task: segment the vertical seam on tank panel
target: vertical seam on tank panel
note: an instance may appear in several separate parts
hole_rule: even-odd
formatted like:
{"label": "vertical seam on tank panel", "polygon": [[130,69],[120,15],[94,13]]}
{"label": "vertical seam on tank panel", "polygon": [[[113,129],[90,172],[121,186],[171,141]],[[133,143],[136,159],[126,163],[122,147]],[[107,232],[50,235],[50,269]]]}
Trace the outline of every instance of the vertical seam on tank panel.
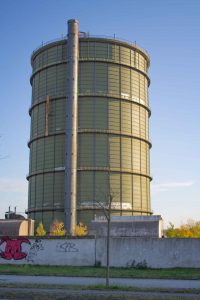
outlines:
{"label": "vertical seam on tank panel", "polygon": [[[96,166],[96,133],[92,133],[92,152],[93,150],[92,157],[93,157],[92,162],[93,165]],[[96,183],[96,171],[92,171],[93,181],[93,208],[94,206],[94,201],[96,198],[96,189],[95,191]],[[93,70],[94,74],[92,82],[93,82],[92,87],[93,93],[95,93],[96,89],[96,62],[95,62],[91,64],[93,64]],[[93,112],[93,117],[92,124],[93,128],[96,128],[93,126],[96,126],[96,119],[94,116],[95,116],[96,108],[96,101],[95,97],[92,98]],[[94,41],[94,58],[96,55],[96,44]],[[96,211],[92,210],[93,214],[93,218],[95,212]]]}
{"label": "vertical seam on tank panel", "polygon": [[[35,152],[36,152],[35,161],[35,170],[37,170],[37,166],[38,154],[38,141],[35,142],[36,147]],[[37,129],[36,131],[38,136],[38,131],[39,115],[39,107],[38,105],[37,112]],[[35,178],[35,197],[34,206],[36,207],[37,202],[36,199],[37,201],[36,196],[36,175]]]}
{"label": "vertical seam on tank panel", "polygon": [[[109,171],[105,173],[107,178],[106,182],[109,182],[109,183],[106,188],[107,190],[107,194],[110,200],[110,146],[109,135],[106,135],[106,144],[107,150],[106,148],[107,155],[107,159],[106,164],[108,168]],[[109,97],[107,96],[105,97],[106,105],[106,115],[107,113],[106,122],[106,127],[108,130],[109,124],[109,111],[108,113],[109,105],[108,106]],[[109,77],[109,72],[108,63],[106,63],[106,70],[107,88],[106,95],[108,95],[109,91],[109,87],[108,83]],[[107,51],[109,51],[109,44],[107,44]],[[107,54],[108,56],[108,53]]]}
{"label": "vertical seam on tank panel", "polygon": [[[151,203],[150,198],[151,200],[150,185],[150,179],[148,179],[148,202],[149,212],[151,209]],[[148,144],[148,174],[150,177],[150,148]],[[146,104],[148,108],[149,106],[149,87],[148,82],[146,82],[147,94],[147,100]],[[148,137],[148,141],[150,136],[149,133],[149,120],[150,116],[148,113],[147,123],[148,121],[148,133],[147,131]],[[148,72],[148,69],[147,70]]]}
{"label": "vertical seam on tank panel", "polygon": [[[136,50],[134,49],[134,66],[136,68]],[[134,177],[136,179],[136,177],[133,175],[133,183],[134,183]],[[138,88],[139,88],[139,82],[138,82]],[[136,74],[138,74],[136,70]],[[139,156],[139,160],[140,160],[140,156]],[[137,84],[137,82],[134,83]],[[138,109],[139,109],[139,106],[138,106]],[[140,195],[140,197],[142,196]],[[135,104],[134,104],[135,107]],[[134,115],[136,115],[134,114]],[[135,75],[135,74],[134,74]],[[135,77],[135,76],[134,76]],[[136,88],[136,87],[135,87]],[[140,155],[140,154],[139,154]]]}
{"label": "vertical seam on tank panel", "polygon": [[[55,184],[56,178],[56,174],[54,171],[53,178],[53,207],[54,209],[55,207],[55,196],[56,198],[55,191]],[[55,86],[55,90],[54,92],[56,96],[58,93],[57,88],[58,82],[57,77],[58,71],[58,67],[56,64],[55,69],[55,77],[56,81]],[[55,170],[56,158],[56,135],[54,135],[54,168]],[[54,103],[54,110],[55,112],[53,117],[52,115],[52,119],[54,120],[54,127],[56,132],[56,102],[55,100]],[[58,46],[56,46],[56,62],[58,59]],[[55,211],[53,208],[53,219],[55,218]],[[52,106],[53,105],[49,106],[52,107]]]}
{"label": "vertical seam on tank panel", "polygon": [[[121,174],[122,166],[122,142],[121,129],[121,125],[122,121],[121,123],[122,114],[121,107],[122,109],[121,103],[122,99],[121,101],[121,64],[119,67],[119,85],[120,101],[120,175],[119,173],[120,179],[120,214],[122,217],[122,172]],[[121,63],[121,45],[119,48],[119,60]]]}
{"label": "vertical seam on tank panel", "polygon": [[[54,200],[55,194],[55,180],[56,174],[54,171],[53,175],[53,201],[52,205],[54,209],[55,205],[54,207],[55,202],[55,198]],[[56,151],[55,153],[56,147],[55,148],[56,142],[56,137],[54,134],[53,138],[54,146],[54,169],[55,171],[55,159]],[[53,209],[53,211],[53,218],[54,220],[54,215],[55,213]]]}
{"label": "vertical seam on tank panel", "polygon": [[[80,196],[80,178],[81,178],[80,174],[81,174],[78,170],[79,165],[80,161],[79,156],[80,150],[80,146],[79,144],[80,140],[80,136],[78,132],[77,133],[77,168],[76,173],[77,171],[76,191],[76,203],[77,207],[79,207],[81,202],[80,201],[81,197]],[[79,90],[80,72],[80,52],[81,44],[78,36],[78,64],[77,68],[78,68],[77,89],[77,103],[78,107],[77,116],[77,129],[79,132],[79,111],[80,107],[79,102]],[[80,222],[80,214],[81,214],[76,207],[77,223]],[[66,141],[65,144],[66,146]],[[66,86],[67,88],[67,85]],[[67,92],[66,93],[67,95]]]}
{"label": "vertical seam on tank panel", "polygon": [[32,87],[31,100],[31,107],[33,104],[33,99],[34,99],[33,95],[35,92],[35,82],[34,78],[33,78],[31,86]]}
{"label": "vertical seam on tank panel", "polygon": [[[56,78],[55,89],[56,90],[54,91],[56,96],[58,93],[58,87],[57,89],[58,83],[57,75],[58,71],[58,65],[56,65],[55,68],[55,74],[56,72],[55,76]],[[56,48],[56,62],[58,59],[58,45]]]}
{"label": "vertical seam on tank panel", "polygon": [[[109,172],[107,174],[108,178],[107,176],[108,186],[108,194],[110,197],[111,190],[112,192],[111,187],[111,173],[110,168],[111,170],[110,157],[110,136],[108,136],[108,162]],[[107,128],[109,128],[109,121],[110,119],[109,104],[110,99],[107,95],[107,124]],[[110,90],[109,86],[110,88],[109,77],[109,64],[107,64],[107,90],[110,94]],[[116,46],[114,43],[114,62],[115,60],[115,56]],[[111,48],[112,50],[113,52],[113,48]],[[113,57],[112,60],[113,62]],[[111,53],[113,53],[112,51]],[[111,210],[112,212],[112,209]]]}
{"label": "vertical seam on tank panel", "polygon": [[[107,179],[109,178],[110,170],[110,154],[109,139],[109,135],[106,135],[106,151],[107,157],[106,166],[107,166],[109,171],[105,173],[107,177]],[[108,113],[108,106],[109,108],[108,104],[109,98],[107,97],[109,96],[105,97],[106,109],[106,128],[108,128],[108,123],[109,125],[108,118],[109,118]],[[109,79],[108,70],[108,63],[106,63],[106,73],[107,85],[107,89],[106,94],[107,96],[109,91],[108,82],[108,77]],[[110,187],[109,190],[107,188],[107,193],[109,196],[110,198]],[[107,44],[108,50],[109,52],[109,44]]]}
{"label": "vertical seam on tank panel", "polygon": [[[48,69],[45,69],[45,94],[47,97],[47,75]],[[47,63],[48,61],[48,49],[47,51]]]}
{"label": "vertical seam on tank panel", "polygon": [[[131,136],[131,170],[133,173],[133,139]],[[131,204],[132,202],[132,211],[134,206],[133,197],[133,174],[131,174],[131,181],[132,199]],[[132,116],[133,118],[132,113],[132,109],[133,105],[134,104],[130,103],[131,107],[131,135],[133,135],[133,123]],[[132,98],[132,72],[130,68],[130,90],[131,100]],[[132,214],[133,216],[133,211]],[[131,53],[131,51],[129,52]],[[129,55],[131,56],[131,54]]]}
{"label": "vertical seam on tank panel", "polygon": [[[107,141],[107,160],[106,164],[108,168],[109,171],[107,172],[106,173],[107,179],[107,183],[109,178],[110,179],[110,135],[106,135]],[[108,103],[109,99],[110,98],[106,97],[106,104],[107,120],[107,129],[109,126],[109,107]],[[109,183],[108,185],[107,194],[110,195],[110,185]],[[108,81],[108,65],[107,67],[107,83]],[[110,184],[110,180],[109,181]]]}
{"label": "vertical seam on tank panel", "polygon": [[[129,82],[130,86],[129,92],[130,90],[130,96],[132,100],[132,79],[131,64],[131,51],[133,50],[129,49],[130,51],[130,61],[129,70],[130,74],[130,78]],[[130,177],[131,175],[131,198],[132,210],[133,208],[133,183],[132,185],[133,181],[133,176],[131,173]],[[131,171],[133,171],[133,164],[132,149],[132,136],[131,138]],[[132,134],[132,103],[130,103],[130,107],[131,107],[130,111],[131,117],[130,119],[131,123],[131,136]],[[132,214],[133,216],[133,213]]]}
{"label": "vertical seam on tank panel", "polygon": [[34,176],[34,183],[35,181],[34,191],[35,197],[34,202],[34,206],[36,209],[36,176]]}
{"label": "vertical seam on tank panel", "polygon": [[[43,174],[43,196],[42,207],[44,207],[44,200],[45,192],[44,194],[45,182],[45,174]],[[44,164],[43,168],[45,169],[45,156],[46,142],[46,138],[44,138]],[[43,210],[42,213],[42,222],[44,222],[43,214]]]}
{"label": "vertical seam on tank panel", "polygon": [[[139,107],[139,128],[140,144],[140,196],[141,212],[143,207],[142,199],[143,195],[142,194],[142,179],[141,174],[142,168],[141,170],[142,165],[141,160],[142,156],[141,158],[142,155],[141,150],[142,146],[141,148],[141,120],[140,116],[141,118],[140,113],[141,113],[140,106]],[[140,101],[140,73],[138,73],[139,83],[139,103]],[[139,66],[139,55],[138,57],[138,68]],[[141,214],[142,216],[142,213]]]}
{"label": "vertical seam on tank panel", "polygon": [[[42,174],[42,183],[43,181],[42,190],[42,198],[41,205],[43,208],[44,196],[44,174]],[[43,171],[44,169],[44,160],[45,162],[44,158],[45,154],[44,148],[45,149],[44,147],[45,143],[45,137],[43,140]],[[42,213],[42,223],[43,221],[43,211]]]}
{"label": "vertical seam on tank panel", "polygon": [[[146,166],[146,173],[147,175],[148,168],[147,163],[148,165],[148,158],[147,160],[148,152],[148,146],[145,142],[145,150]],[[147,177],[146,180],[146,198],[147,210],[149,210],[148,196],[147,187]],[[146,114],[147,114],[146,110],[144,110],[145,118],[145,138],[146,140],[147,125],[147,121]],[[145,86],[144,84],[144,88],[145,90]],[[144,93],[145,95],[145,91],[144,89]]]}

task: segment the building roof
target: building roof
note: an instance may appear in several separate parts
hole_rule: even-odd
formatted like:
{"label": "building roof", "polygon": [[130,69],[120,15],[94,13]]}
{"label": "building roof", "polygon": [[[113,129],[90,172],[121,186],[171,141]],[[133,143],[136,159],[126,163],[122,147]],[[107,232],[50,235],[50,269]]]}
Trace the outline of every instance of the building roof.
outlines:
{"label": "building roof", "polygon": [[20,227],[22,222],[26,221],[24,220],[6,220],[2,219],[1,221],[0,219],[0,234],[1,236],[8,235],[18,236],[19,234]]}

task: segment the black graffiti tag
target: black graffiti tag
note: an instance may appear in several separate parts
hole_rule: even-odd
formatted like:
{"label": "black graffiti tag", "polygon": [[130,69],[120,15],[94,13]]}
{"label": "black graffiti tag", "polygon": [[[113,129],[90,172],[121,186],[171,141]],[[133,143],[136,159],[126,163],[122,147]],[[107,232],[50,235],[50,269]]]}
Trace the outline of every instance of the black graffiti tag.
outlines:
{"label": "black graffiti tag", "polygon": [[76,244],[71,242],[65,242],[61,244],[58,244],[56,248],[57,248],[57,251],[62,252],[79,252],[78,248],[76,248]]}
{"label": "black graffiti tag", "polygon": [[44,250],[44,247],[42,243],[42,240],[38,239],[36,239],[34,243],[32,245],[29,252],[27,258],[25,259],[29,262],[34,262],[36,255],[37,257],[38,252]]}

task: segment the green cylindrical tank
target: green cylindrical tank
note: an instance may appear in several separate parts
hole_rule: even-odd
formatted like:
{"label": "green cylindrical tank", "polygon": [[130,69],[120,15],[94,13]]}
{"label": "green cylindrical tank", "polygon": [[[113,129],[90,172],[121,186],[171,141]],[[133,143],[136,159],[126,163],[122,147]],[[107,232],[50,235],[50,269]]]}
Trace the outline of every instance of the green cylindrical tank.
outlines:
{"label": "green cylindrical tank", "polygon": [[[87,224],[97,215],[102,215],[101,205],[106,205],[110,194],[113,198],[112,209],[112,215],[150,215],[150,186],[149,151],[150,147],[148,126],[150,113],[148,105],[148,92],[149,80],[148,76],[149,58],[144,50],[133,44],[110,38],[100,38],[84,36],[79,38],[78,104],[78,147],[77,220]],[[67,40],[63,39],[41,47],[32,54],[31,60],[33,71],[31,78],[32,90],[32,104],[30,109],[31,123],[30,151],[29,194],[28,215],[48,228],[55,218],[64,221],[65,177],[65,142],[67,87]]]}

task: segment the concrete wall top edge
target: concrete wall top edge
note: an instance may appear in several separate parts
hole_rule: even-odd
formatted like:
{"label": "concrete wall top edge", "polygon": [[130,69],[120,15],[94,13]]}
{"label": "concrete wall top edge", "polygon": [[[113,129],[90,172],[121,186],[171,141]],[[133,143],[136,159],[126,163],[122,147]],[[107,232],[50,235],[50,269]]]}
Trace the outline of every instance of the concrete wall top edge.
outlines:
{"label": "concrete wall top edge", "polygon": [[[73,236],[69,235],[63,236],[44,236],[28,235],[23,235],[23,237],[29,238],[31,240],[39,239],[46,240],[66,240],[64,241],[73,240],[94,240],[95,238],[95,236],[94,235],[80,236]],[[19,237],[19,235],[10,235],[8,236],[12,239],[18,239]],[[4,236],[5,235],[0,235],[0,241]]]}

